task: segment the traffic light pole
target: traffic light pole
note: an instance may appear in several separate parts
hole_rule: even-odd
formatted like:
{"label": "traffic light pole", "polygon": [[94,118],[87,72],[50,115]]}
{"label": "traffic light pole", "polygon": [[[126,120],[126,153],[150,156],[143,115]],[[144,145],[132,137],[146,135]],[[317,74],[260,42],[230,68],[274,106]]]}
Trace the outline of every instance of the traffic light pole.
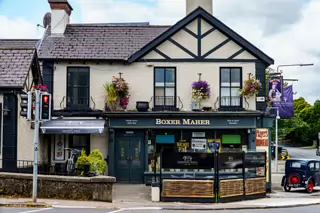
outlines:
{"label": "traffic light pole", "polygon": [[37,190],[38,172],[38,147],[39,137],[40,119],[39,121],[40,113],[40,94],[41,94],[40,90],[35,90],[36,103],[35,106],[35,118],[34,123],[35,121],[34,136],[34,157],[33,176],[33,190],[32,199],[35,204],[37,201]]}

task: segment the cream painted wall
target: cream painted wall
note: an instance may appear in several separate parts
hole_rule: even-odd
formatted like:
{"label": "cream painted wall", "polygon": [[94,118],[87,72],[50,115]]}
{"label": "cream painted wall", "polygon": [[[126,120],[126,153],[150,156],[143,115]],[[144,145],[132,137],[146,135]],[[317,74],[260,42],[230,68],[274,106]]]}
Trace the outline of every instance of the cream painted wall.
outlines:
{"label": "cream painted wall", "polygon": [[[214,104],[219,96],[219,71],[220,67],[242,67],[242,75],[243,79],[247,78],[249,73],[255,74],[255,63],[170,63],[154,63],[153,67],[148,67],[146,63],[140,62],[142,63],[134,63],[130,65],[88,64],[85,66],[90,66],[90,82],[91,86],[90,90],[90,94],[93,98],[96,104],[96,109],[103,109],[105,101],[106,95],[103,85],[107,82],[111,81],[112,77],[122,71],[122,76],[126,79],[130,86],[131,92],[131,98],[128,109],[135,109],[135,105],[136,101],[149,101],[153,94],[153,83],[154,67],[159,67],[176,67],[177,71],[177,94],[180,98],[184,106],[183,110],[187,111],[191,111],[191,86],[192,82],[198,80],[198,74],[201,70],[203,80],[207,80],[211,86],[212,96],[209,101],[214,108]],[[56,64],[56,68],[54,76],[54,100],[58,100],[54,102],[54,108],[58,109],[63,96],[66,96],[66,74],[67,66],[81,66],[81,64],[63,64]],[[253,96],[249,101],[249,110],[255,110],[255,99]]]}
{"label": "cream painted wall", "polygon": [[[90,66],[90,94],[93,98],[96,104],[96,109],[103,109],[106,97],[106,93],[103,86],[106,82],[110,82],[113,76],[118,76],[119,71],[123,73],[123,78],[125,78],[130,85],[131,93],[131,100],[128,109],[135,109],[135,105],[136,101],[149,101],[153,95],[153,83],[154,67],[176,67],[177,71],[177,94],[181,99],[184,106],[183,110],[187,111],[191,110],[191,83],[199,79],[197,73],[202,72],[202,79],[208,81],[211,86],[212,96],[208,103],[214,108],[214,104],[219,96],[219,91],[220,67],[242,67],[242,75],[243,79],[247,79],[249,73],[255,74],[255,63],[251,62],[245,62],[211,63],[207,62],[203,63],[196,62],[180,63],[170,63],[166,62],[156,63],[147,63],[149,59],[162,59],[164,57],[153,51],[144,57],[145,62],[134,63],[130,65],[118,64],[97,64],[91,63],[81,64],[71,63],[73,64],[59,62],[55,64],[54,82],[54,108],[59,109],[63,97],[66,96],[66,72],[68,66]],[[166,41],[156,48],[173,59],[190,59],[193,57],[188,54],[169,41]],[[197,52],[197,39],[183,30],[170,37],[175,41],[185,47],[195,55]],[[202,44],[202,55],[203,55],[227,39],[225,35],[217,30],[215,30],[203,39]],[[227,59],[242,48],[232,41],[230,41],[215,52],[205,57],[211,59]],[[235,57],[238,59],[257,59],[246,51]],[[203,34],[213,27],[202,19],[201,24]],[[197,21],[194,21],[185,27],[197,34]],[[255,97],[248,99],[249,105],[249,110],[256,110]]]}

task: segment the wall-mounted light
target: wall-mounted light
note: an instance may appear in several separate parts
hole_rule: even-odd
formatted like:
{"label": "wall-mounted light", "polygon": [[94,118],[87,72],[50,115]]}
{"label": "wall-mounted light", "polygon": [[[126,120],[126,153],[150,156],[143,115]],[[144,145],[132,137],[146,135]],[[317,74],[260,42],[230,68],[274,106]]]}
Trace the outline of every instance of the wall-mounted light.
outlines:
{"label": "wall-mounted light", "polygon": [[7,106],[4,106],[2,112],[3,110],[3,115],[6,116],[8,116],[11,110],[9,110]]}

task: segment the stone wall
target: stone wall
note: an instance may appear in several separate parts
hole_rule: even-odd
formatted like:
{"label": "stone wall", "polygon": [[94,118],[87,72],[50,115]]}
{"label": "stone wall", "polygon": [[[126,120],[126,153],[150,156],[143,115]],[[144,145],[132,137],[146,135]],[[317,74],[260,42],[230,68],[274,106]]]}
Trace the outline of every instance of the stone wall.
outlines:
{"label": "stone wall", "polygon": [[[41,198],[64,199],[77,200],[93,200],[98,201],[113,202],[113,185],[117,179],[114,177],[105,176],[89,177],[76,177],[60,176],[56,176],[38,175],[38,197]],[[0,195],[5,196],[32,197],[33,175],[31,174],[2,173],[1,173],[0,174]]]}

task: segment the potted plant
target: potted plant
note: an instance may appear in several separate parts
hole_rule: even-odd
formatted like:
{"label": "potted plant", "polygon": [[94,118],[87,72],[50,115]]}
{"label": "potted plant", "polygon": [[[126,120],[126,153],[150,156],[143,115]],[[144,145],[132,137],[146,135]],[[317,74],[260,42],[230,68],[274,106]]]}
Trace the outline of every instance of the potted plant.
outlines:
{"label": "potted plant", "polygon": [[243,97],[248,97],[248,98],[252,96],[257,95],[260,91],[262,87],[262,85],[260,81],[256,79],[255,78],[251,73],[249,73],[248,78],[244,83],[244,87],[241,89],[240,90],[240,95],[245,96]]}
{"label": "potted plant", "polygon": [[104,85],[104,87],[107,93],[107,101],[111,107],[111,110],[116,110],[117,106],[121,106],[123,108],[122,109],[126,110],[127,106],[129,103],[130,99],[129,90],[129,86],[128,84],[123,78],[114,76],[111,82]]}
{"label": "potted plant", "polygon": [[192,99],[194,100],[192,104],[192,108],[195,112],[196,111],[200,110],[201,104],[202,101],[209,100],[210,98],[211,93],[210,86],[207,81],[203,81],[199,79],[199,80],[192,83]]}

